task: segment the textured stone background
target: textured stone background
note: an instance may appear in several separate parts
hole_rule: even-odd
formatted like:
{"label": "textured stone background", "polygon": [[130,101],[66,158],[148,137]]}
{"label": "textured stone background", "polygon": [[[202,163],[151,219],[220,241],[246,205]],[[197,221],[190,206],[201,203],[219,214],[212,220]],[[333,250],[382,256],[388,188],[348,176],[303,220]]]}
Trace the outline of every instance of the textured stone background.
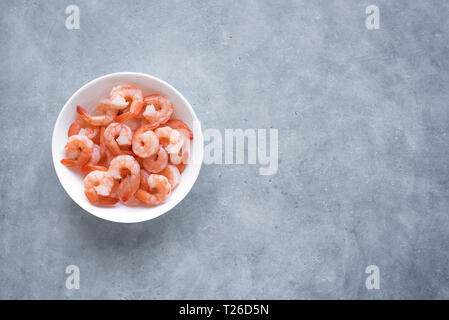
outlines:
{"label": "textured stone background", "polygon": [[[0,79],[1,83],[0,162],[0,298],[352,298],[449,298],[449,94],[448,1],[196,1],[73,1],[3,1],[0,5]],[[146,223],[124,225],[103,221],[83,211],[64,193],[51,163],[51,136],[54,123],[65,101],[83,84],[101,75],[118,71],[135,71],[153,74],[176,86],[194,106],[204,128],[279,128],[279,173],[273,176],[258,176],[258,165],[204,165],[193,191],[172,212]],[[73,263],[81,268],[81,290],[71,292],[65,288],[65,267]],[[364,268],[371,263],[381,267],[381,290],[366,290]],[[371,3],[380,6],[381,30],[369,31],[365,28],[365,7]],[[65,29],[65,6],[74,3],[81,9],[81,30]]]}

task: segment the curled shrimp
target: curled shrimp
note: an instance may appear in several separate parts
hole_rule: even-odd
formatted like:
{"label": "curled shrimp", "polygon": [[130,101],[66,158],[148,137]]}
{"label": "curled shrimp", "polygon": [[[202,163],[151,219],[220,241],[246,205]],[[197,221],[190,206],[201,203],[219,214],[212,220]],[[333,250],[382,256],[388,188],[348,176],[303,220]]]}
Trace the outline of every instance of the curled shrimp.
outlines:
{"label": "curled shrimp", "polygon": [[91,171],[84,179],[84,191],[86,196],[91,203],[97,205],[112,205],[118,202],[118,199],[110,197],[111,192],[114,186],[114,180],[107,172],[101,171]]}
{"label": "curled shrimp", "polygon": [[112,123],[104,130],[104,143],[115,156],[122,153],[120,146],[130,146],[132,141],[133,136],[132,131],[129,127],[124,124],[116,123]]}
{"label": "curled shrimp", "polygon": [[81,118],[77,118],[71,125],[69,128],[68,133],[68,137],[70,137],[74,135],[84,135],[88,137],[89,139],[94,140],[98,135],[99,131],[97,127],[91,126],[85,123]]}
{"label": "curled shrimp", "polygon": [[132,138],[132,149],[134,153],[138,156],[142,158],[146,158],[151,156],[158,152],[159,148],[159,142],[158,138],[154,132],[150,130],[148,126],[142,126],[135,132]]}
{"label": "curled shrimp", "polygon": [[91,158],[94,151],[94,143],[90,139],[83,135],[72,135],[65,146],[65,151],[67,158],[61,160],[61,163],[67,166],[82,166],[88,163]]}
{"label": "curled shrimp", "polygon": [[97,111],[101,115],[93,116],[90,115],[87,110],[78,105],[77,108],[77,112],[82,120],[92,126],[106,126],[113,122],[116,115],[117,115],[118,111],[112,108],[111,107],[111,102],[107,99],[103,99],[105,100],[100,101],[97,107]]}
{"label": "curled shrimp", "polygon": [[136,193],[136,197],[141,201],[147,204],[152,205],[157,205],[165,202],[168,198],[171,192],[171,187],[168,179],[164,176],[156,174],[150,174],[147,179],[145,185],[147,185],[149,190],[139,189]]}
{"label": "curled shrimp", "polygon": [[168,180],[171,186],[171,190],[173,191],[179,184],[181,180],[181,175],[177,167],[173,165],[168,164],[159,174],[165,176]]}
{"label": "curled shrimp", "polygon": [[182,129],[187,131],[189,136],[190,140],[193,140],[193,132],[182,120],[172,119],[165,123],[166,124],[161,125],[161,127],[166,126],[170,127],[173,129]]}
{"label": "curled shrimp", "polygon": [[176,130],[172,129],[169,127],[156,128],[155,133],[159,140],[159,143],[165,148],[168,153],[178,153],[182,146],[184,142],[184,137]]}
{"label": "curled shrimp", "polygon": [[115,121],[120,122],[127,121],[139,115],[144,105],[143,102],[143,95],[141,90],[134,86],[119,86],[112,89],[110,96],[111,106],[115,109],[120,110],[125,109],[129,106],[129,111],[127,111],[118,116],[115,117]]}
{"label": "curled shrimp", "polygon": [[136,159],[131,156],[127,155],[120,155],[112,159],[107,173],[120,182],[117,190],[117,194],[120,200],[125,203],[133,196],[138,189],[140,185],[140,168],[139,164]]}
{"label": "curled shrimp", "polygon": [[151,124],[156,124],[160,125],[166,123],[170,118],[174,110],[173,105],[169,99],[161,95],[154,94],[145,97],[143,101],[145,106],[146,106],[145,110],[141,115]]}
{"label": "curled shrimp", "polygon": [[176,131],[180,132],[183,136],[184,138],[183,143],[178,153],[170,153],[170,162],[176,165],[178,165],[182,163],[187,164],[190,156],[190,145],[189,134],[187,130],[183,129],[176,129]]}
{"label": "curled shrimp", "polygon": [[153,173],[157,173],[161,171],[167,166],[168,162],[168,154],[166,150],[161,146],[159,146],[159,151],[155,154],[149,157],[142,159],[142,165],[148,172]]}

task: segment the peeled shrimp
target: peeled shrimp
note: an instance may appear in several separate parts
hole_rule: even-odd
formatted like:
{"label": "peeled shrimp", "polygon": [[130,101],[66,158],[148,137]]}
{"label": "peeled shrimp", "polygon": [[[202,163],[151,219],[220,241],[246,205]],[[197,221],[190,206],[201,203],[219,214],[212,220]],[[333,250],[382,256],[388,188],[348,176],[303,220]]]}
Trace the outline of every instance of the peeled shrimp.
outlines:
{"label": "peeled shrimp", "polygon": [[88,164],[92,164],[93,165],[98,163],[99,161],[100,163],[101,155],[101,149],[99,145],[98,144],[94,144],[94,151],[92,152],[92,156],[91,156],[89,161]]}
{"label": "peeled shrimp", "polygon": [[94,140],[97,136],[100,130],[96,127],[88,125],[80,118],[78,118],[73,122],[69,128],[68,135],[68,137],[79,134],[80,135],[84,135],[88,137],[89,139]]}
{"label": "peeled shrimp", "polygon": [[119,110],[126,109],[130,101],[129,111],[123,113],[115,118],[115,121],[120,122],[126,121],[131,119],[139,115],[144,105],[143,102],[143,95],[141,90],[134,86],[120,86],[113,88],[110,94],[110,99],[112,108]]}
{"label": "peeled shrimp", "polygon": [[144,105],[146,106],[145,110],[141,115],[151,124],[163,124],[167,122],[170,118],[173,113],[174,109],[173,110],[173,105],[170,100],[163,96],[156,94],[155,94],[144,97]]}
{"label": "peeled shrimp", "polygon": [[142,164],[143,166],[148,172],[153,173],[157,173],[161,171],[167,166],[168,162],[168,154],[166,150],[161,146],[159,146],[159,151],[155,154],[149,157],[142,159]]}
{"label": "peeled shrimp", "polygon": [[159,148],[159,140],[155,133],[150,130],[148,126],[143,126],[136,130],[133,137],[132,146],[133,152],[137,155],[142,158],[147,158],[153,155],[158,152]]}
{"label": "peeled shrimp", "polygon": [[171,190],[173,191],[179,184],[181,180],[181,175],[177,167],[171,164],[167,165],[165,169],[164,169],[158,174],[165,176],[168,180],[171,186]]}
{"label": "peeled shrimp", "polygon": [[155,130],[155,133],[159,140],[159,143],[166,149],[168,153],[178,153],[182,146],[184,142],[184,137],[176,130],[172,129],[169,127],[162,127]]}
{"label": "peeled shrimp", "polygon": [[171,192],[171,187],[169,182],[167,178],[161,175],[156,174],[152,174],[147,178],[147,182],[149,190],[147,191],[143,189],[139,189],[136,193],[136,197],[143,202],[150,205],[157,205],[165,202],[168,198]]}
{"label": "peeled shrimp", "polygon": [[183,143],[180,150],[176,153],[170,153],[170,162],[176,165],[180,164],[182,163],[187,164],[189,159],[190,153],[190,145],[189,134],[187,130],[183,129],[177,129],[176,131],[180,132],[183,136],[184,138]]}
{"label": "peeled shrimp", "polygon": [[187,131],[189,136],[190,140],[193,140],[193,133],[191,129],[181,120],[173,119],[171,119],[163,125],[161,125],[161,127],[166,126],[170,127],[173,129],[183,129]]}
{"label": "peeled shrimp", "polygon": [[104,142],[111,152],[115,155],[122,153],[120,146],[130,146],[132,141],[133,134],[130,128],[124,124],[115,123],[111,123],[105,130],[104,135]]}
{"label": "peeled shrimp", "polygon": [[67,166],[82,166],[88,163],[91,158],[94,151],[94,143],[87,137],[83,135],[72,135],[65,146],[65,150],[67,158],[61,160],[61,163]]}
{"label": "peeled shrimp", "polygon": [[107,99],[103,99],[105,100],[100,101],[97,108],[97,113],[98,111],[102,115],[92,116],[83,108],[81,106],[77,106],[77,112],[82,120],[87,123],[93,126],[106,126],[114,121],[114,117],[117,115],[118,111],[112,108],[111,107],[111,102]]}
{"label": "peeled shrimp", "polygon": [[84,179],[84,184],[85,194],[88,199],[92,204],[103,205],[112,205],[118,202],[118,199],[110,197],[111,192],[114,186],[114,180],[107,172],[101,171],[91,171]]}
{"label": "peeled shrimp", "polygon": [[113,178],[119,181],[119,185],[117,190],[117,194],[121,201],[125,203],[131,198],[138,189],[140,185],[140,168],[139,164],[136,159],[131,156],[127,155],[120,155],[112,159],[109,167],[108,172]]}

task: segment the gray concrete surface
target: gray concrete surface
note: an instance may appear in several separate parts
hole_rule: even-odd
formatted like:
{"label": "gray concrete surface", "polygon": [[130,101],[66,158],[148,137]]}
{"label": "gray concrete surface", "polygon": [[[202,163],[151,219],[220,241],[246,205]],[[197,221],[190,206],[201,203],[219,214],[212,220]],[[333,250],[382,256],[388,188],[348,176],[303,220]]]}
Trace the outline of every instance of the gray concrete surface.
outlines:
{"label": "gray concrete surface", "polygon": [[[172,1],[3,1],[0,5],[0,79],[1,83],[0,162],[0,298],[124,299],[245,298],[291,299],[304,298],[358,299],[449,298],[449,54],[449,4],[445,1]],[[177,87],[193,105],[205,128],[277,128],[279,132],[279,172],[272,176],[258,176],[258,165],[205,165],[190,195],[171,212],[150,222],[128,225],[105,222],[83,211],[64,193],[51,163],[51,133],[59,111],[74,91],[93,78],[116,71],[140,71],[160,77]],[[81,30],[65,29],[65,7],[73,3],[81,8]],[[380,7],[381,30],[369,31],[365,28],[365,8],[372,3]],[[65,267],[71,264],[79,266],[81,273],[81,290],[65,289]],[[379,266],[381,275],[380,290],[365,289],[365,266],[372,264]]]}

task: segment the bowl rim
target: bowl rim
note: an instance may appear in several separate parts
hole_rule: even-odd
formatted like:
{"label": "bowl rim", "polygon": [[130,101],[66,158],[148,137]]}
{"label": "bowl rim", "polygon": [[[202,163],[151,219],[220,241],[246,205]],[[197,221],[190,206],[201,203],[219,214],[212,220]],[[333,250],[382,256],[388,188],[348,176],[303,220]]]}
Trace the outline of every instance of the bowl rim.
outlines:
{"label": "bowl rim", "polygon": [[[199,175],[202,166],[204,149],[204,141],[200,122],[193,108],[187,99],[174,87],[165,81],[157,77],[145,73],[137,72],[128,72],[124,71],[111,73],[98,77],[86,83],[73,93],[60,110],[54,125],[52,135],[52,153],[53,165],[60,184],[73,202],[92,215],[97,217],[103,220],[120,223],[137,223],[152,220],[170,211],[186,197],[193,187]],[[115,77],[117,76],[138,76],[145,77],[157,82],[173,91],[183,102],[187,107],[192,117],[198,128],[198,132],[195,136],[195,140],[199,140],[198,147],[200,163],[197,165],[192,178],[193,181],[188,189],[179,201],[171,203],[167,202],[168,206],[163,210],[152,216],[139,219],[138,218],[125,220],[119,219],[109,219],[103,216],[96,214],[94,210],[75,200],[71,195],[62,181],[62,178],[56,167],[60,159],[56,159],[56,154],[54,149],[56,141],[56,129],[61,121],[63,112],[77,95],[86,88],[107,78]]]}

